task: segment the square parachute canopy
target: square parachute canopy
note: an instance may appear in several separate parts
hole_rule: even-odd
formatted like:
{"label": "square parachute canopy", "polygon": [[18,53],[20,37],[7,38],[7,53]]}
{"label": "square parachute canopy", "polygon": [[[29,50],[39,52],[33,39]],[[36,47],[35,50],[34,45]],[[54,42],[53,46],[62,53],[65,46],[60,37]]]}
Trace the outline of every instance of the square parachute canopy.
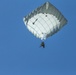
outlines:
{"label": "square parachute canopy", "polygon": [[41,6],[36,9],[29,14],[23,18],[23,20],[25,24],[29,31],[35,35],[36,37],[42,39],[40,40],[45,40],[46,38],[51,36],[60,30],[67,22],[66,18],[65,18],[59,10],[49,2],[44,3],[42,6]]}

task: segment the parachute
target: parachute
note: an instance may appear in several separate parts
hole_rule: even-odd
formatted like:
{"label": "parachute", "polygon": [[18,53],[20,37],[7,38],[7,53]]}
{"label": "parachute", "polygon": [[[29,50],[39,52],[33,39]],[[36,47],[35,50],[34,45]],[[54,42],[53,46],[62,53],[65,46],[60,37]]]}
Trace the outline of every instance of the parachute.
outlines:
{"label": "parachute", "polygon": [[46,39],[54,34],[60,30],[67,22],[66,18],[65,18],[59,10],[49,2],[44,3],[42,6],[41,6],[36,9],[29,14],[23,18],[23,20],[25,24],[29,31],[35,35],[36,37],[41,39],[42,40],[46,40]]}

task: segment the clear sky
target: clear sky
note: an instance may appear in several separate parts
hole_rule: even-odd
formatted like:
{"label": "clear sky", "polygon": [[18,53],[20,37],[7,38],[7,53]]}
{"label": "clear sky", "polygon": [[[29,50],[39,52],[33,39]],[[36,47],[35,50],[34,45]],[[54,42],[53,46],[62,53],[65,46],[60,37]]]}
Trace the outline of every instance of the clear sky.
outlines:
{"label": "clear sky", "polygon": [[56,34],[49,38],[45,41],[46,47],[45,49],[41,48],[39,48],[41,41],[42,40],[38,39],[29,32],[26,28],[26,27],[23,22],[23,17],[28,14],[33,10],[39,6],[45,3],[47,0],[0,0],[0,75],[76,75],[76,0],[48,0],[49,1],[55,6],[59,9],[66,18],[68,20],[68,24],[64,27]]}

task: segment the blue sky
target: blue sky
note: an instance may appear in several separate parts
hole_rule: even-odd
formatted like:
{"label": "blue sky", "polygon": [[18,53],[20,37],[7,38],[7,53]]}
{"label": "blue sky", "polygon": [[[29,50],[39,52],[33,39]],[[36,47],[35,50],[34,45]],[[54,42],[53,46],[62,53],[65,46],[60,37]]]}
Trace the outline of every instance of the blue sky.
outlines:
{"label": "blue sky", "polygon": [[49,38],[45,41],[46,47],[45,49],[41,48],[39,48],[39,46],[41,42],[41,40],[36,38],[36,37],[31,34],[26,28],[23,22],[23,17],[28,14],[33,10],[47,1],[47,0],[0,0],[0,75],[76,75],[76,8],[75,10],[76,4],[76,0],[48,0],[49,1],[61,11],[63,15],[67,18],[68,22],[68,24],[64,27],[56,34]]}

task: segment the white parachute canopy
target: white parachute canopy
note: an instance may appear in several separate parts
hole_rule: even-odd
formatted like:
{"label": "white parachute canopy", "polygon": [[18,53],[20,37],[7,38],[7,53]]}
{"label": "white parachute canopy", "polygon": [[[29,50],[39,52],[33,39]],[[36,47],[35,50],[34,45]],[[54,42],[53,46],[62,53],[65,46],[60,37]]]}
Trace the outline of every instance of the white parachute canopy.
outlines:
{"label": "white parachute canopy", "polygon": [[39,7],[33,11],[28,15],[23,18],[23,20],[25,24],[29,31],[35,35],[36,37],[42,39],[40,40],[45,40],[46,38],[51,36],[60,30],[67,22],[66,18],[62,15],[60,11],[50,3],[48,2],[46,2],[46,3]]}

